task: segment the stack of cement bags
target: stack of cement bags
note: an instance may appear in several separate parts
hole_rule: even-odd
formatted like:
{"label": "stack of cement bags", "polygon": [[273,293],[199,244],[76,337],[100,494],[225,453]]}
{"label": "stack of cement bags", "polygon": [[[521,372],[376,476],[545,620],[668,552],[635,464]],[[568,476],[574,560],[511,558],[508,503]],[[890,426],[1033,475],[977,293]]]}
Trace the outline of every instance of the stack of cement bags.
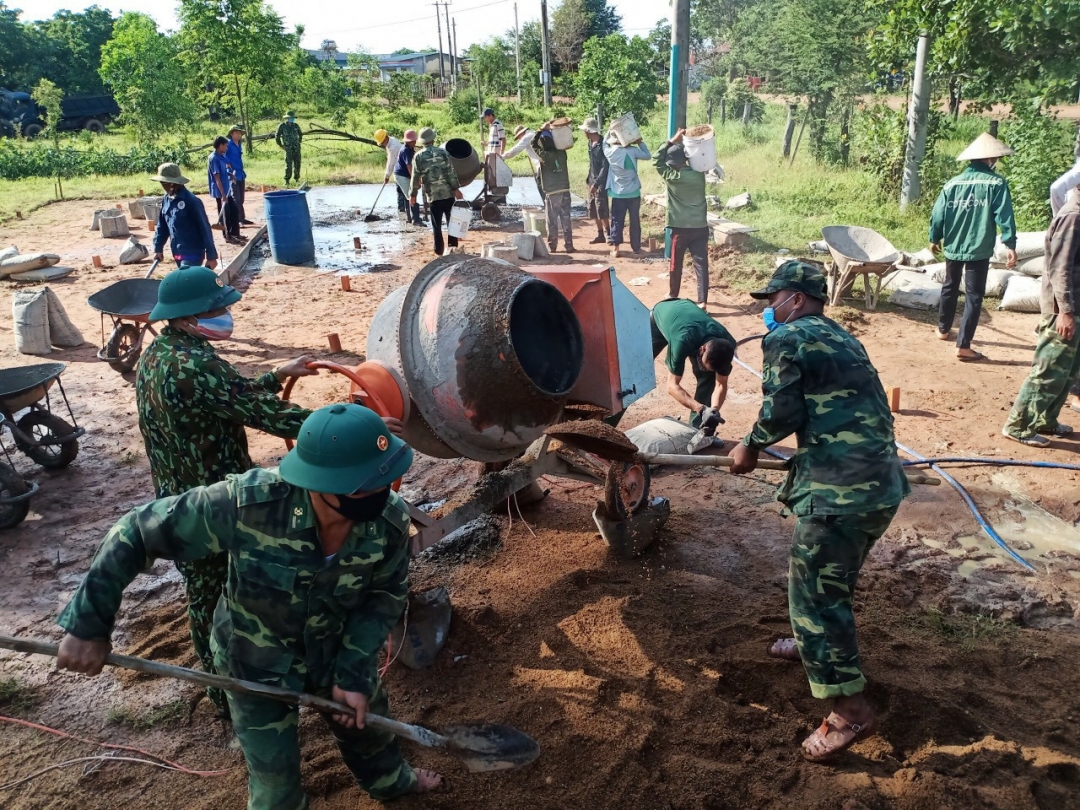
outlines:
{"label": "stack of cement bags", "polygon": [[[1045,267],[1045,232],[1019,232],[1017,236],[1016,252],[1017,256],[1017,264],[1005,288],[999,309],[1011,311],[1037,313],[1041,310],[1039,300],[1042,274]],[[991,274],[1009,272],[1004,270],[1007,248],[998,241],[991,261]]]}

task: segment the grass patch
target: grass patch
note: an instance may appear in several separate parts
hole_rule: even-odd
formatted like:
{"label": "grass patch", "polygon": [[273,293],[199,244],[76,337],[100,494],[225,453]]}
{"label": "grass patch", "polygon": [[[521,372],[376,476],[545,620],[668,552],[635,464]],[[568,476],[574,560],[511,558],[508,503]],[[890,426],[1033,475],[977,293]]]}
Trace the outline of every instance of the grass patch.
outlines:
{"label": "grass patch", "polygon": [[0,679],[0,708],[7,712],[15,714],[24,712],[33,707],[37,700],[36,692],[30,687],[12,678],[7,679]]}
{"label": "grass patch", "polygon": [[966,613],[946,614],[934,607],[923,612],[918,619],[921,626],[948,642],[957,644],[966,649],[974,648],[984,641],[1000,642],[1008,640],[1018,635],[1018,628],[1014,623],[985,613]]}
{"label": "grass patch", "polygon": [[125,726],[137,730],[147,730],[160,726],[173,724],[187,717],[188,711],[188,704],[183,700],[178,699],[168,703],[145,710],[137,710],[125,705],[112,707],[108,712],[107,719],[109,723]]}

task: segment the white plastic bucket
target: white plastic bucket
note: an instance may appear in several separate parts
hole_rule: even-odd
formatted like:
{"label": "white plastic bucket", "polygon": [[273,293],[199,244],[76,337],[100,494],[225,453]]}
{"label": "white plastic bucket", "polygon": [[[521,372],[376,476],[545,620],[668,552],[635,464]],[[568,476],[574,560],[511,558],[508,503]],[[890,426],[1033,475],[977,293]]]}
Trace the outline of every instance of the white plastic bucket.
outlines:
{"label": "white plastic bucket", "polygon": [[689,166],[692,170],[704,173],[709,171],[717,165],[717,158],[714,137],[714,132],[711,126],[692,127],[683,138],[684,146]]}
{"label": "white plastic bucket", "polygon": [[632,113],[628,112],[611,123],[610,130],[616,133],[621,145],[625,147],[641,139],[640,131]]}
{"label": "white plastic bucket", "polygon": [[472,208],[466,205],[452,207],[450,219],[447,230],[448,235],[461,239],[465,237],[468,231],[472,216]]}
{"label": "white plastic bucket", "polygon": [[573,147],[574,143],[573,129],[568,125],[566,126],[560,126],[552,127],[551,130],[553,141],[556,148],[562,150],[567,150]]}
{"label": "white plastic bucket", "polygon": [[522,260],[529,261],[533,259],[536,241],[536,238],[540,235],[535,231],[527,231],[523,233],[517,233],[513,235],[513,241],[517,249],[518,258]]}

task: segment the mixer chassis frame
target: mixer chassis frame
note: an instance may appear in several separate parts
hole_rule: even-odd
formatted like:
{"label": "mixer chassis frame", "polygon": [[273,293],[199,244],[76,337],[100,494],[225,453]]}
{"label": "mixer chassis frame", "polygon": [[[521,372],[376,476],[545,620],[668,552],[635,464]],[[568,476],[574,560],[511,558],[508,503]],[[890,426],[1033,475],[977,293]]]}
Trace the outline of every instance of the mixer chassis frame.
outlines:
{"label": "mixer chassis frame", "polygon": [[649,484],[648,465],[617,461],[611,462],[573,448],[551,437],[545,436],[538,440],[519,458],[511,462],[502,470],[485,473],[468,492],[454,499],[436,515],[429,514],[410,503],[409,507],[415,530],[410,539],[410,551],[413,556],[432,546],[455,531],[506,503],[514,495],[543,476],[550,475],[606,486],[609,507],[616,506],[612,502],[620,489],[621,477],[631,469],[639,486],[623,509],[631,513],[647,503]]}

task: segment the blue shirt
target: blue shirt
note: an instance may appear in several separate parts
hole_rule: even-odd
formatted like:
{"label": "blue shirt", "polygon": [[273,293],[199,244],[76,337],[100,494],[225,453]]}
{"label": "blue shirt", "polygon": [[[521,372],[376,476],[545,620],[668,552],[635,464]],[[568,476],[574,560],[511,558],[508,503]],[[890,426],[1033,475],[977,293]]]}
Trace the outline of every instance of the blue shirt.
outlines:
{"label": "blue shirt", "polygon": [[218,258],[212,231],[203,204],[187,187],[181,188],[174,198],[165,194],[154,236],[154,253],[162,253],[166,240],[171,239],[171,247],[173,255],[193,260],[201,260],[204,253],[207,260]]}
{"label": "blue shirt", "polygon": [[398,176],[407,177],[411,177],[411,166],[416,148],[404,143],[399,153],[397,162],[393,173]]}
{"label": "blue shirt", "polygon": [[236,143],[230,138],[227,148],[226,155],[227,161],[233,171],[233,175],[236,181],[241,181],[246,180],[246,174],[244,170],[242,152],[242,146]]}
{"label": "blue shirt", "polygon": [[[231,180],[229,172],[229,163],[227,157],[215,150],[208,158],[208,180],[210,192],[210,197],[216,198],[228,197],[231,187]],[[223,191],[218,189],[218,185],[215,181],[215,175],[220,175],[221,184]]]}

